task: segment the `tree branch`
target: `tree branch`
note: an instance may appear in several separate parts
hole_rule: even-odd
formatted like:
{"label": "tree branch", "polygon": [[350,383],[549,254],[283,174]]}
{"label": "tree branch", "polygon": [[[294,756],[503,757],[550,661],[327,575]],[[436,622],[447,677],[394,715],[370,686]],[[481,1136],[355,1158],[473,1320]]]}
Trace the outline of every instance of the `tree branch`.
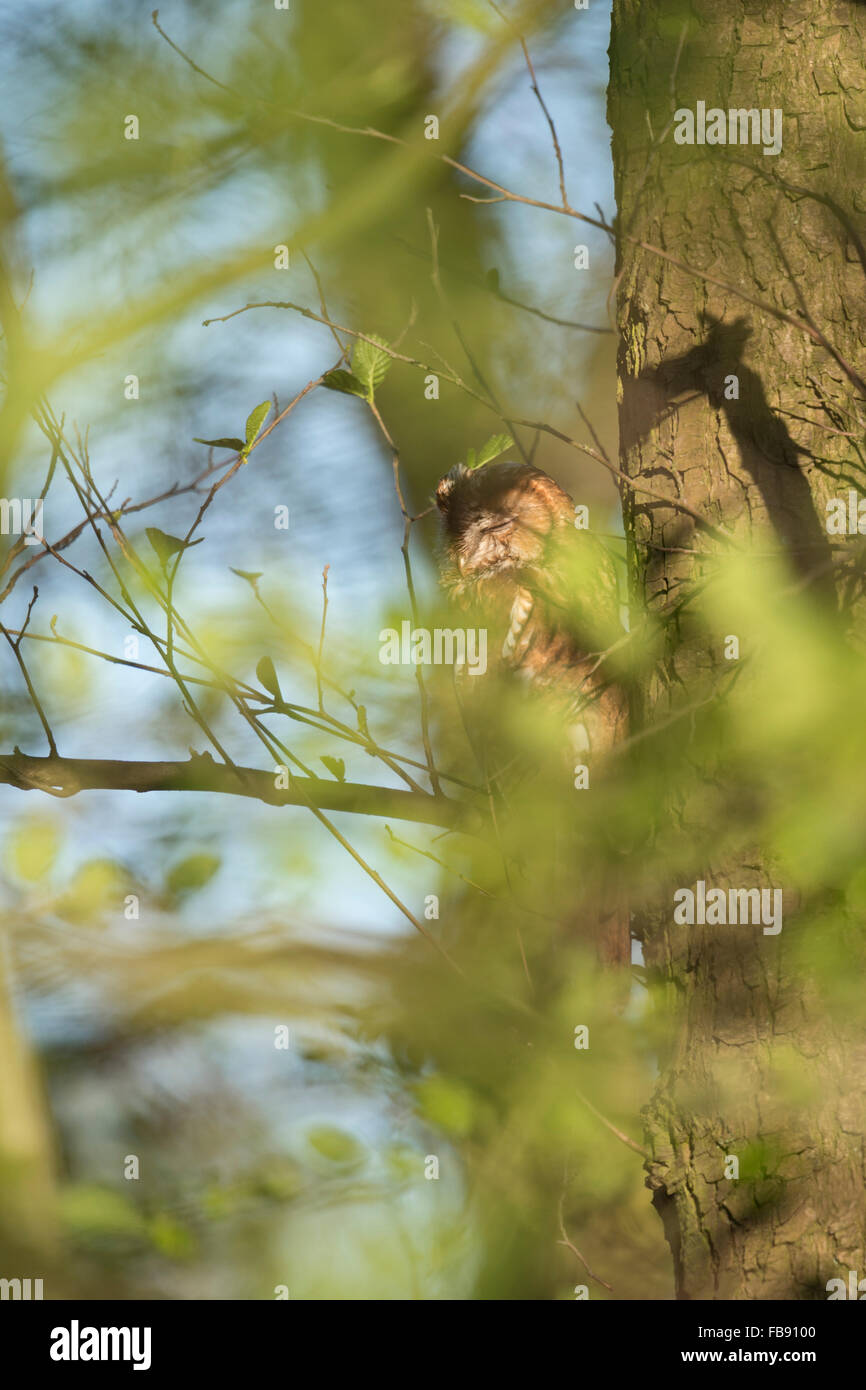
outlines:
{"label": "tree branch", "polygon": [[13,753],[0,753],[0,782],[26,790],[38,790],[64,798],[86,790],[173,791],[198,791],[243,796],[278,806],[316,807],[321,810],[345,812],[424,823],[449,829],[478,827],[481,815],[473,808],[447,797],[370,785],[291,776],[289,788],[276,789],[274,773],[246,767],[235,768],[215,762],[209,753],[193,754],[188,761],[133,761],[26,755],[16,748]]}

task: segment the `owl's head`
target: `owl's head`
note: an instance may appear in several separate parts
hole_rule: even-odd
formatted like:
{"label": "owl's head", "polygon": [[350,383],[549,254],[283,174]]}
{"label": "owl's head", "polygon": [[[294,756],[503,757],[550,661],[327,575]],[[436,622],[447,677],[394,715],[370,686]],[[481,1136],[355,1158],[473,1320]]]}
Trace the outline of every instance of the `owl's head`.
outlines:
{"label": "owl's head", "polygon": [[453,584],[463,591],[480,583],[541,563],[551,534],[571,518],[571,505],[567,496],[551,478],[531,466],[514,462],[495,462],[470,471],[460,463],[441,479],[436,490],[436,502],[443,519],[444,546]]}

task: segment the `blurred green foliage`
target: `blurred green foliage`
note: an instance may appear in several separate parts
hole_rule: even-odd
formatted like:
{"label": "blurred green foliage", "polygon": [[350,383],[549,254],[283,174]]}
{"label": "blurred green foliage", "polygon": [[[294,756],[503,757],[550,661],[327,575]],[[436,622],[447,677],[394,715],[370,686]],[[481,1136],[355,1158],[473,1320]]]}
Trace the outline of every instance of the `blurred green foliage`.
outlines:
{"label": "blurred green foliage", "polygon": [[[676,619],[664,625],[633,605],[630,632],[609,667],[636,695],[656,681],[668,711],[585,795],[573,789],[561,721],[493,678],[483,705],[487,735],[521,766],[511,806],[491,805],[450,669],[433,669],[427,682],[429,736],[445,793],[476,808],[476,832],[339,817],[338,831],[451,957],[456,970],[380,895],[372,922],[370,880],[308,811],[253,807],[242,798],[164,792],[154,824],[134,821],[130,794],[87,793],[33,812],[38,791],[4,787],[3,922],[15,965],[3,988],[1,1145],[40,1179],[10,1186],[0,1238],[4,1274],[21,1255],[10,1206],[44,1210],[52,1219],[32,1238],[56,1296],[220,1297],[395,1298],[568,1298],[588,1277],[574,1245],[619,1298],[670,1298],[669,1256],[643,1184],[640,1111],[671,1048],[671,985],[660,973],[604,975],[579,927],[613,878],[645,917],[670,918],[670,883],[689,885],[760,847],[762,861],[803,896],[791,947],[829,1016],[862,1017],[863,659],[780,564],[706,544]],[[424,117],[441,113],[440,151],[464,162],[474,138],[520,144],[498,98],[529,90],[513,34],[485,4],[339,0],[282,14],[203,2],[161,12],[160,23],[210,79],[183,61],[131,4],[54,10],[51,27],[21,22],[17,51],[47,83],[35,134],[11,154],[5,177],[4,255],[14,302],[4,340],[5,486],[39,487],[52,457],[70,531],[91,510],[168,494],[155,510],[166,531],[129,512],[63,550],[93,580],[56,565],[50,615],[37,605],[23,652],[66,750],[96,756],[180,758],[223,742],[240,764],[326,771],[337,781],[429,786],[415,672],[378,663],[378,631],[411,615],[400,553],[403,519],[374,405],[400,455],[419,621],[431,628],[455,622],[436,586],[431,486],[459,458],[474,467],[519,446],[591,504],[595,527],[625,575],[611,480],[551,436],[510,425],[527,414],[583,437],[572,403],[576,379],[608,385],[595,425],[608,440],[615,429],[611,348],[514,308],[499,286],[545,295],[546,233],[522,221],[517,250],[492,211],[459,197],[471,184],[424,145]],[[812,1079],[781,1034],[771,1056],[780,1103],[795,1115],[816,1104]],[[3,744],[32,747],[43,731],[9,656]],[[553,65],[566,30],[560,6],[536,3],[521,10],[521,28]],[[201,329],[201,320],[259,301],[294,302],[365,334],[372,344],[273,308]],[[601,322],[607,281],[547,298],[545,313]],[[297,424],[307,401],[268,434],[271,390],[280,409],[327,370],[310,425]],[[750,1184],[773,1182],[782,1156],[758,1140],[741,1158]],[[209,486],[234,465],[193,442],[246,458],[190,536]],[[283,550],[274,549],[272,512],[290,496],[300,515]],[[133,431],[118,385],[134,368],[147,386]],[[4,623],[18,631],[31,592],[25,577],[6,600]],[[374,345],[442,369],[441,397],[424,398],[425,372]],[[531,105],[549,168],[538,197],[555,196],[555,170],[541,113]],[[727,632],[742,634],[742,661],[727,672],[720,651]],[[509,167],[529,188],[536,164],[531,146]],[[37,430],[46,393],[66,423]],[[272,267],[276,242],[292,246],[288,277]],[[344,133],[333,123],[401,138],[406,145]],[[142,138],[124,143],[123,119],[135,110]],[[289,1025],[291,1048],[275,1047],[273,1028]],[[670,662],[694,652],[687,683]],[[140,1178],[123,1177],[128,1154],[140,1158]]]}

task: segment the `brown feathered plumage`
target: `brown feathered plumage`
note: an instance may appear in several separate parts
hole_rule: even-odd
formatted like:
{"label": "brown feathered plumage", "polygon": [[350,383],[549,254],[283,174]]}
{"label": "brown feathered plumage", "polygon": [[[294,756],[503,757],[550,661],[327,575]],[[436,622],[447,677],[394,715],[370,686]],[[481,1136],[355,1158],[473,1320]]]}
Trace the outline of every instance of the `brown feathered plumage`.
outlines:
{"label": "brown feathered plumage", "polygon": [[[605,757],[626,732],[627,707],[624,692],[611,678],[601,654],[623,636],[616,576],[608,551],[588,530],[575,528],[575,508],[567,493],[549,475],[529,465],[503,461],[470,471],[460,464],[439,481],[435,498],[443,520],[443,583],[459,606],[478,615],[488,630],[488,670],[499,678],[523,680],[563,728],[565,758],[570,772],[576,762],[589,765],[592,777],[603,768]],[[599,950],[606,959],[629,960],[628,914],[620,903],[598,910],[604,920]],[[512,762],[499,751],[498,763],[513,770]],[[487,766],[489,778],[496,784],[498,771]]]}
{"label": "brown feathered plumage", "polygon": [[508,462],[489,465],[470,472],[460,464],[440,481],[435,497],[444,523],[443,582],[461,607],[479,609],[490,622],[490,637],[497,663],[547,691],[564,709],[578,748],[584,736],[586,750],[596,760],[624,734],[625,704],[621,690],[613,687],[599,655],[623,635],[615,570],[605,547],[588,531],[575,528],[573,501],[550,476],[531,466]]}

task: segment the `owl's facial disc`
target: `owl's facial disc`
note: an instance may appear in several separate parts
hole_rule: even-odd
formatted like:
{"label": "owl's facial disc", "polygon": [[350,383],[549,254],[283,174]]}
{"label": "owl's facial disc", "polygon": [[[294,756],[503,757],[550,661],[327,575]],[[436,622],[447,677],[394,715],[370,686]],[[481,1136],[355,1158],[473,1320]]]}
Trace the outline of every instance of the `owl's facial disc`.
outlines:
{"label": "owl's facial disc", "polygon": [[446,585],[467,597],[469,592],[497,585],[500,579],[511,583],[522,569],[531,569],[538,565],[544,553],[552,524],[550,504],[538,494],[538,480],[546,476],[526,466],[507,462],[494,462],[472,470],[458,464],[440,480],[436,492],[436,503],[442,515],[447,566],[444,574]]}
{"label": "owl's facial disc", "polygon": [[456,547],[456,560],[461,577],[479,579],[514,567],[519,562],[512,543],[517,524],[514,518],[497,513],[484,512],[473,517],[460,535]]}

